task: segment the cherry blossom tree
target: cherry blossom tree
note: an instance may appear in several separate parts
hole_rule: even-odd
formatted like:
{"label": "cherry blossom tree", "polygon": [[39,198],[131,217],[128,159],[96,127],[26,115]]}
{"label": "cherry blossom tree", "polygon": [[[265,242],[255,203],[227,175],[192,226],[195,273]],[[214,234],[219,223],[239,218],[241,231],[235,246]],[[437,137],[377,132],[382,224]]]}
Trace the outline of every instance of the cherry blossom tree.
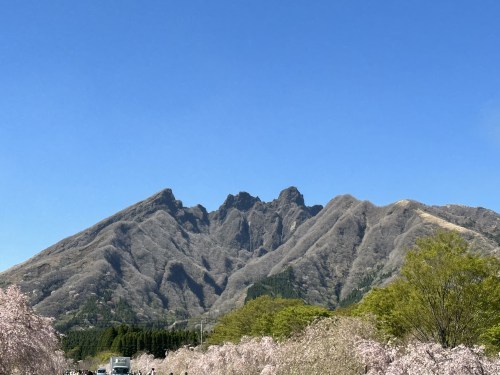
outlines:
{"label": "cherry blossom tree", "polygon": [[284,375],[311,373],[326,374],[330,373],[349,374],[363,374],[364,366],[362,362],[355,354],[356,344],[360,337],[366,339],[375,337],[375,329],[372,324],[360,319],[343,317],[324,319],[319,321],[306,328],[304,332],[298,334],[287,340],[279,342],[270,337],[245,337],[237,344],[229,342],[221,345],[213,345],[204,350],[197,348],[192,349],[184,348],[168,353],[165,359],[160,360],[145,354],[133,360],[133,369],[143,370],[154,367],[161,373],[177,373],[193,375],[215,374]]}
{"label": "cherry blossom tree", "polygon": [[484,355],[483,347],[468,347],[461,345],[454,348],[444,348],[436,343],[425,343],[417,341],[407,344],[404,348],[391,345],[385,345],[372,340],[359,340],[357,346],[357,353],[364,363],[368,375],[389,375],[410,374],[431,375],[494,375],[500,373],[500,359],[496,358],[489,358]]}
{"label": "cherry blossom tree", "polygon": [[20,373],[24,374],[47,373],[61,373],[68,363],[59,347],[59,340],[52,324],[52,319],[37,315],[30,306],[26,297],[17,286],[10,286],[4,290],[0,288],[0,374],[3,375]]}
{"label": "cherry blossom tree", "polygon": [[229,342],[222,345],[211,345],[205,352],[198,348],[182,348],[178,350],[167,353],[166,358],[161,360],[153,358],[151,355],[144,354],[132,361],[132,370],[141,370],[142,372],[153,367],[163,374],[176,373],[195,375],[215,374],[234,375],[244,374],[251,375],[260,375],[266,366],[274,364],[279,344],[270,337],[254,338],[246,337],[238,344],[234,344]]}
{"label": "cherry blossom tree", "polygon": [[334,374],[400,375],[405,374],[438,375],[492,375],[500,373],[500,359],[496,357],[488,358],[479,347],[468,348],[462,345],[453,348],[444,348],[436,343],[413,342],[403,346],[383,344],[374,323],[353,317],[334,317],[320,320],[310,325],[302,332],[284,341],[276,341],[270,337],[246,337],[239,344],[227,343],[220,345],[212,345],[208,349],[194,348],[184,348],[168,353],[165,359],[157,359],[150,355],[145,354],[133,360],[132,369],[144,371],[154,367],[160,374],[176,374],[203,375],[207,374],[218,375],[238,374],[255,375]]}

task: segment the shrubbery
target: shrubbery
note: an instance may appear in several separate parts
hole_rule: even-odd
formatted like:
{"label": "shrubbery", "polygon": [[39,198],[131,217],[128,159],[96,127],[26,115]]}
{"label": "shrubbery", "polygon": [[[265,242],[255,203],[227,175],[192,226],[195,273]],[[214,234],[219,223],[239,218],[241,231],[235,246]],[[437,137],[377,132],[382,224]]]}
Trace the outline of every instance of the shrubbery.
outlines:
{"label": "shrubbery", "polygon": [[302,300],[294,299],[272,298],[266,295],[257,298],[246,303],[243,307],[232,312],[220,318],[218,323],[209,337],[208,342],[211,344],[220,344],[226,342],[230,342],[237,343],[244,336],[271,336],[275,338],[284,338],[304,328],[318,317],[325,317],[331,315],[330,311],[323,307],[306,305]]}

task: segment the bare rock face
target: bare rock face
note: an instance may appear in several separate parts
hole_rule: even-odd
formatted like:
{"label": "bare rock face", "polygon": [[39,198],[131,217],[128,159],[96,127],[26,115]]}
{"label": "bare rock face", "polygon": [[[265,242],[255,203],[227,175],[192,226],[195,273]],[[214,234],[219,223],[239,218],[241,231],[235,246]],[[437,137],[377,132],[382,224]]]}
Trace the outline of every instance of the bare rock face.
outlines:
{"label": "bare rock face", "polygon": [[417,237],[430,234],[437,228],[459,230],[471,243],[474,251],[499,255],[500,245],[500,215],[491,210],[454,205],[438,207],[407,200],[380,207],[347,195],[336,197],[325,206],[306,207],[302,195],[294,186],[282,191],[277,199],[265,203],[245,192],[229,196],[217,211],[208,213],[202,205],[186,208],[168,188],[112,216],[83,231],[52,246],[27,261],[0,274],[0,286],[16,282],[30,295],[33,305],[42,314],[56,317],[60,327],[85,326],[113,321],[130,322],[163,320],[171,323],[206,313],[221,314],[241,304],[249,289],[285,272],[295,278],[289,284],[308,302],[333,308],[359,299],[371,286],[385,283],[397,274],[407,249],[412,247]]}
{"label": "bare rock face", "polygon": [[317,213],[319,209],[305,206],[303,197],[296,188],[292,187],[281,192],[279,198],[269,203],[261,202],[259,198],[255,198],[244,192],[235,196],[229,195],[223,205],[216,211],[210,214],[210,229],[220,244],[229,247],[244,249],[254,254],[256,250],[258,256],[274,250],[288,240],[292,232],[304,222]]}

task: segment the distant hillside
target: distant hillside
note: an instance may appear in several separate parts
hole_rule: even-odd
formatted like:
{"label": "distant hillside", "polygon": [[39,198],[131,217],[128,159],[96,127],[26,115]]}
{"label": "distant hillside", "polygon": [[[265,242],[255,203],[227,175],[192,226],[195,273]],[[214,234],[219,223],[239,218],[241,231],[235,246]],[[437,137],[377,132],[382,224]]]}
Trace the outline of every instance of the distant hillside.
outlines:
{"label": "distant hillside", "polygon": [[75,235],[60,241],[27,261],[0,274],[0,286],[17,282],[30,296],[33,304],[40,313],[56,317],[60,328],[105,324],[110,321],[141,322],[165,321],[169,324],[206,313],[217,315],[242,304],[246,297],[265,293],[300,297],[311,303],[333,307],[357,301],[372,285],[384,283],[396,274],[407,249],[413,245],[416,238],[430,233],[438,227],[458,230],[471,242],[474,250],[498,255],[500,250],[500,215],[491,210],[453,205],[438,207],[407,200],[382,207],[346,195],[336,197],[325,206],[306,207],[303,197],[296,188],[291,187],[282,191],[277,199],[265,203],[245,192],[229,196],[219,209],[210,213],[201,205],[187,208],[167,189],[118,213]]}

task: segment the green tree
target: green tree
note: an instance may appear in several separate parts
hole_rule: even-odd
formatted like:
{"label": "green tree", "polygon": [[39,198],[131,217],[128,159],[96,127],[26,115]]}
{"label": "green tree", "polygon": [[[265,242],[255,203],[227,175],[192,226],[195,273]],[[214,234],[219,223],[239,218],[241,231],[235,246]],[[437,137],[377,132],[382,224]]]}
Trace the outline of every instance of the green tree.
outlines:
{"label": "green tree", "polygon": [[305,305],[302,300],[294,299],[272,298],[268,295],[264,295],[248,302],[241,308],[227,314],[220,318],[208,340],[209,344],[219,344],[225,342],[239,342],[243,336],[274,336],[279,338],[287,336],[296,331],[302,329],[306,325],[317,317],[329,315],[329,311],[324,308]]}
{"label": "green tree", "polygon": [[500,323],[500,261],[494,257],[484,257],[470,252],[467,243],[458,232],[438,231],[432,236],[418,239],[414,248],[409,251],[402,266],[400,278],[387,287],[371,291],[360,304],[357,311],[361,313],[371,312],[378,317],[381,328],[394,335],[400,337],[410,334],[422,341],[437,341],[444,347],[454,347],[460,344],[471,345],[481,343],[481,337],[490,337],[484,332],[494,332],[493,328]]}
{"label": "green tree", "polygon": [[117,332],[115,328],[114,327],[110,327],[106,329],[100,334],[98,346],[98,351],[102,351],[110,349],[113,343],[114,338],[117,336]]}
{"label": "green tree", "polygon": [[378,329],[389,335],[397,337],[405,337],[409,332],[409,328],[404,322],[397,308],[397,304],[399,297],[403,292],[405,285],[401,280],[397,280],[384,288],[373,288],[370,292],[366,294],[361,302],[345,315],[364,315],[369,314],[374,315],[378,318],[376,324]]}
{"label": "green tree", "polygon": [[307,305],[300,305],[298,306],[292,306],[284,308],[275,314],[272,324],[271,331],[273,337],[280,338],[288,337],[295,332],[301,331],[312,322],[318,318],[324,317],[328,317],[332,315],[330,311],[324,307]]}
{"label": "green tree", "polygon": [[278,311],[288,306],[304,304],[302,300],[275,298],[265,295],[248,302],[241,308],[233,311],[221,317],[218,322],[207,341],[212,344],[219,344],[225,342],[239,342],[242,336],[256,336],[269,334],[273,315]]}

